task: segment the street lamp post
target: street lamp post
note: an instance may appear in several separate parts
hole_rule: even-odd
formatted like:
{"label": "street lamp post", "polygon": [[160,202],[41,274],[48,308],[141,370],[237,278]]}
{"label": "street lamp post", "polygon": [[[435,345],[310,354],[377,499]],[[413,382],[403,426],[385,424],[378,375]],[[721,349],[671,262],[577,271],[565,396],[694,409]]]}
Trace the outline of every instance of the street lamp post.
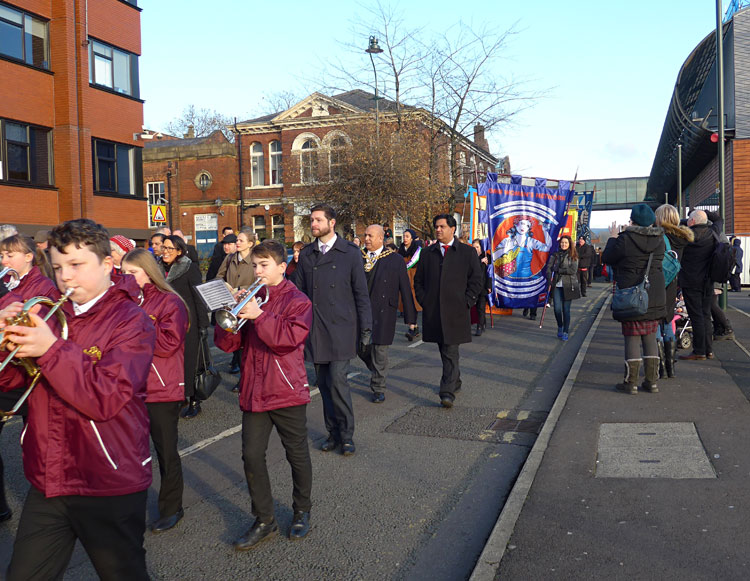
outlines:
{"label": "street lamp post", "polygon": [[[718,167],[720,210],[724,231],[726,227],[724,223],[726,218],[725,209],[726,204],[725,181],[725,150],[724,145],[725,141],[724,120],[724,80],[723,57],[723,37],[722,4],[721,0],[716,0],[716,17],[717,21],[716,30],[717,97],[718,117]],[[727,285],[725,282],[722,286],[722,293],[719,299],[719,304],[722,309],[726,310]]]}
{"label": "street lamp post", "polygon": [[168,216],[168,225],[171,232],[173,224],[172,221],[172,200],[171,189],[172,167],[172,163],[171,161],[167,163],[167,170],[166,174],[167,180],[167,194]]}
{"label": "street lamp post", "polygon": [[682,217],[682,144],[678,142],[677,149],[677,161],[678,165],[677,182],[677,186],[678,190],[677,195],[677,208],[681,219]]}
{"label": "street lamp post", "polygon": [[375,81],[375,109],[376,131],[376,138],[379,144],[379,101],[378,90],[377,71],[374,62],[373,54],[379,54],[384,51],[378,46],[378,39],[374,36],[370,36],[368,48],[364,51],[369,53],[373,69]]}

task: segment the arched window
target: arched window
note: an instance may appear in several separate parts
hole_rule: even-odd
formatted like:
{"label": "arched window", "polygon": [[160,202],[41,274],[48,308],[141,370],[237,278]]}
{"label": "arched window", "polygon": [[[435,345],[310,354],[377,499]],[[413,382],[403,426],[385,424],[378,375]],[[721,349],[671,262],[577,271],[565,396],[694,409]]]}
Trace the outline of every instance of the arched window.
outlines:
{"label": "arched window", "polygon": [[331,142],[329,146],[329,156],[330,178],[332,180],[340,179],[341,175],[341,170],[343,162],[344,149],[347,145],[347,141],[342,137],[336,137]]}
{"label": "arched window", "polygon": [[314,183],[317,178],[318,156],[318,145],[315,140],[308,138],[303,143],[301,147],[300,158],[300,175],[301,183],[308,184]]}
{"label": "arched window", "polygon": [[264,163],[263,146],[259,143],[256,142],[251,145],[251,186],[260,186],[264,185]]}
{"label": "arched window", "polygon": [[269,146],[270,154],[270,184],[274,185],[278,184],[282,184],[282,150],[280,141],[272,141]]}

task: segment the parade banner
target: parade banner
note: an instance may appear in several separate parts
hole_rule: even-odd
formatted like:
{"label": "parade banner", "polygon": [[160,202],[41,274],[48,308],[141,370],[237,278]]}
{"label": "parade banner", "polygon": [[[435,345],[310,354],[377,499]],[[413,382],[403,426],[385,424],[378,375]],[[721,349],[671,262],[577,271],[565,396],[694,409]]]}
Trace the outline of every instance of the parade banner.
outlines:
{"label": "parade banner", "polygon": [[512,176],[509,184],[497,183],[497,174],[488,173],[486,182],[480,185],[479,194],[485,196],[489,236],[488,242],[492,258],[490,269],[493,280],[493,304],[507,308],[531,308],[545,305],[547,289],[546,266],[549,255],[557,249],[557,237],[562,226],[566,210],[573,194],[570,182],[560,181],[557,188],[548,188],[546,180],[537,178],[534,186],[522,185],[522,176]]}
{"label": "parade banner", "polygon": [[572,239],[574,240],[578,237],[583,236],[587,242],[591,241],[590,221],[593,204],[594,191],[588,192],[575,192],[571,201],[570,208],[575,210],[577,214],[576,229],[577,236]]}

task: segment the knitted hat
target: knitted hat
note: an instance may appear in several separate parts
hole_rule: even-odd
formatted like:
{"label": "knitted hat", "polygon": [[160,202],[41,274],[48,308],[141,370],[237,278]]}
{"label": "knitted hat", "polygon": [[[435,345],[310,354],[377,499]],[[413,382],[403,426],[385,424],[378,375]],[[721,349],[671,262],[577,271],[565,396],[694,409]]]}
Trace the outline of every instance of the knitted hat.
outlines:
{"label": "knitted hat", "polygon": [[408,228],[404,230],[404,233],[409,232],[412,238],[413,239],[417,239],[417,237],[416,232],[412,229]]}
{"label": "knitted hat", "polygon": [[651,207],[644,203],[640,203],[633,206],[630,217],[630,219],[634,224],[645,227],[653,225],[655,221],[655,215]]}
{"label": "knitted hat", "polygon": [[135,242],[121,235],[116,235],[110,238],[110,242],[114,243],[116,245],[125,253],[126,253],[135,248]]}

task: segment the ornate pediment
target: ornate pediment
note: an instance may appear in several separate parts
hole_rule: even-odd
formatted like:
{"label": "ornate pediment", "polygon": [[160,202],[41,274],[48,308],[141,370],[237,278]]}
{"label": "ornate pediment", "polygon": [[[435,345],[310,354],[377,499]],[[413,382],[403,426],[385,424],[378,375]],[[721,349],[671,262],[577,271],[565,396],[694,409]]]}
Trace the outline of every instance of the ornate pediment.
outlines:
{"label": "ornate pediment", "polygon": [[287,110],[274,117],[271,121],[275,123],[282,121],[288,121],[299,118],[322,117],[345,114],[360,114],[365,112],[351,105],[338,100],[316,92],[304,99]]}

